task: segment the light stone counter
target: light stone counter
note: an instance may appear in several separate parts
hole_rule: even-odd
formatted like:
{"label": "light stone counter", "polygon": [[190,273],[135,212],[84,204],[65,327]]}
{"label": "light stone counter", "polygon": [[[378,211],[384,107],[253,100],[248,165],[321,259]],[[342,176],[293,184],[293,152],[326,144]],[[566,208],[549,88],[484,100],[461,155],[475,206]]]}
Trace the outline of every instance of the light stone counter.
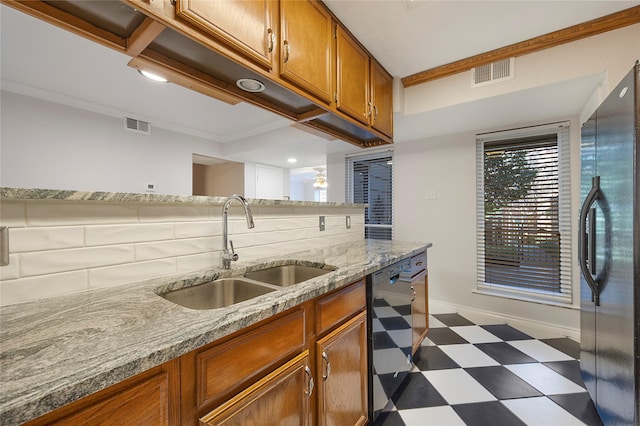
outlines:
{"label": "light stone counter", "polygon": [[[251,265],[239,261],[231,271],[209,270],[184,275],[167,277],[4,307],[0,313],[0,423],[4,425],[20,424],[165,362],[334,289],[348,284],[389,264],[425,250],[432,244],[363,240],[356,243],[349,243],[264,259]],[[293,259],[303,262],[324,263],[338,268],[334,272],[225,308],[196,311],[178,306],[156,295],[168,290],[206,282],[218,277],[244,274],[248,266],[267,266],[285,263]]]}
{"label": "light stone counter", "polygon": [[[83,201],[129,203],[148,203],[161,204],[166,203],[220,205],[225,204],[226,197],[150,194],[91,191],[61,190],[0,187],[0,200],[63,201]],[[252,206],[283,206],[306,207],[364,207],[364,204],[324,202],[299,201],[264,199],[248,199]]]}

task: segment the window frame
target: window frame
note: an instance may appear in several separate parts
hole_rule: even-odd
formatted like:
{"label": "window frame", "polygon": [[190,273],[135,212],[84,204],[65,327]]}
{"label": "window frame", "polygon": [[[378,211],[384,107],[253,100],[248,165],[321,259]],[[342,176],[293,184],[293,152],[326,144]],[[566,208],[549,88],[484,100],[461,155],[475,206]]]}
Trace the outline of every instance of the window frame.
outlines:
{"label": "window frame", "polygon": [[[514,299],[543,303],[553,305],[572,306],[573,300],[573,268],[572,245],[571,194],[570,124],[567,120],[549,124],[481,134],[476,135],[476,210],[477,242],[477,284],[474,292],[482,294]],[[560,292],[556,292],[485,282],[485,199],[484,176],[485,167],[484,163],[485,143],[524,139],[552,133],[556,133],[558,150],[558,215],[560,238]]]}
{"label": "window frame", "polygon": [[[390,234],[388,240],[392,240],[394,235],[394,219],[395,215],[394,208],[394,200],[395,184],[393,164],[393,157],[394,153],[393,149],[387,148],[383,150],[370,151],[365,154],[351,154],[345,156],[345,169],[346,177],[345,181],[346,187],[345,193],[347,202],[355,202],[354,189],[354,172],[353,167],[355,162],[362,161],[366,161],[390,158],[391,164],[391,198],[389,207],[391,210],[391,224],[372,224],[368,223],[369,219],[369,212],[370,202],[366,203],[368,205],[365,209],[365,233],[364,238],[367,239],[367,229],[371,230],[376,229],[390,229]],[[368,239],[376,239],[370,237]]]}

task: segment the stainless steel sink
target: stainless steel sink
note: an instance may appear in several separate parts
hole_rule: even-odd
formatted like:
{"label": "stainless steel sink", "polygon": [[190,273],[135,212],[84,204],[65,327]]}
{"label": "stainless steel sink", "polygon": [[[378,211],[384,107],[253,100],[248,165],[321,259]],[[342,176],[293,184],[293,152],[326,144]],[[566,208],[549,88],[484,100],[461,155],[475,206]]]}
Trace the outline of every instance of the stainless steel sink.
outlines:
{"label": "stainless steel sink", "polygon": [[282,265],[245,273],[244,276],[250,279],[266,283],[283,287],[289,286],[332,272],[333,269],[322,268],[318,267],[299,265],[294,264],[292,265]]}
{"label": "stainless steel sink", "polygon": [[184,307],[200,310],[212,309],[226,307],[276,290],[275,289],[258,283],[245,280],[241,278],[224,278],[194,286],[171,291],[162,295],[163,298]]}

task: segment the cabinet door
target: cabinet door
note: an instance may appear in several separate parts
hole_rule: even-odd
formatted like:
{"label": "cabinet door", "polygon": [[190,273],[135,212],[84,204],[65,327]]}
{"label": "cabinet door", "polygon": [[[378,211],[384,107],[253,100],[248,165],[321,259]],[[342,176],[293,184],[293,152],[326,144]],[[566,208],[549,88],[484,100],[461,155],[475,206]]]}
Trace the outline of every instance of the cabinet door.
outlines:
{"label": "cabinet door", "polygon": [[415,353],[426,336],[428,329],[428,273],[425,271],[413,279],[412,284],[415,294],[415,298],[412,304],[412,352]]}
{"label": "cabinet door", "polygon": [[152,425],[167,426],[179,424],[179,375],[178,360],[173,360],[77,401],[27,423],[28,426],[47,425]]}
{"label": "cabinet door", "polygon": [[301,0],[297,1],[280,1],[281,32],[280,75],[302,89],[316,96],[329,104],[331,103],[332,88],[333,42],[332,20],[330,15],[320,3],[315,0]]}
{"label": "cabinet door", "polygon": [[316,363],[318,370],[316,375],[318,382],[318,424],[340,426],[365,424],[367,417],[367,365],[366,342],[366,312],[363,312],[316,343]]}
{"label": "cabinet door", "polygon": [[373,104],[372,123],[372,127],[390,137],[393,135],[393,78],[375,60],[371,60],[371,78],[372,82],[371,86],[372,92],[371,96]]}
{"label": "cabinet door", "polygon": [[311,424],[311,413],[309,400],[313,391],[313,379],[310,371],[308,350],[295,358],[261,380],[200,419],[200,424],[209,426],[218,425],[259,426],[302,426]]}
{"label": "cabinet door", "polygon": [[371,114],[371,106],[369,102],[370,87],[369,86],[369,56],[348,33],[347,33],[338,25],[336,32],[337,82],[336,105],[337,109],[347,114],[353,118],[365,124],[369,124],[369,118]]}
{"label": "cabinet door", "polygon": [[212,35],[239,53],[268,69],[272,69],[272,52],[278,40],[272,22],[277,22],[274,17],[276,12],[277,2],[270,0],[177,0],[176,9],[176,14],[200,29]]}

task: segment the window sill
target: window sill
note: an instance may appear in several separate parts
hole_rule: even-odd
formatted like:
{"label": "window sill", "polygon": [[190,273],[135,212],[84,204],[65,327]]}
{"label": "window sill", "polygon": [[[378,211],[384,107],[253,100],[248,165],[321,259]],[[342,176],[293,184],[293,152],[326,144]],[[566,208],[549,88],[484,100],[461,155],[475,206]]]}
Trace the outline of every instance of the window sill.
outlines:
{"label": "window sill", "polygon": [[477,288],[472,293],[490,296],[529,302],[571,309],[580,309],[580,307],[573,304],[571,300],[571,296],[561,295],[549,292],[520,290],[509,288],[504,286],[492,285],[478,284]]}

